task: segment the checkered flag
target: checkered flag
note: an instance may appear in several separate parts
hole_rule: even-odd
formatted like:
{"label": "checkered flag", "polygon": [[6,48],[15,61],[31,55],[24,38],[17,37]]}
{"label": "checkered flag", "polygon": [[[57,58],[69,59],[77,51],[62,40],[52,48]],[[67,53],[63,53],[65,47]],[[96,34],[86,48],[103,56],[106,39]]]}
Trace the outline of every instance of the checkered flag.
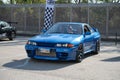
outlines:
{"label": "checkered flag", "polygon": [[[53,25],[53,15],[54,15],[54,4],[51,4],[51,3],[46,3],[45,16],[44,16],[44,31],[48,30]],[[50,0],[46,2],[50,2]],[[52,1],[52,0],[51,0]]]}
{"label": "checkered flag", "polygon": [[45,11],[44,22],[44,29],[47,30],[51,25],[52,27],[53,21],[53,17],[54,9],[52,8],[47,7]]}

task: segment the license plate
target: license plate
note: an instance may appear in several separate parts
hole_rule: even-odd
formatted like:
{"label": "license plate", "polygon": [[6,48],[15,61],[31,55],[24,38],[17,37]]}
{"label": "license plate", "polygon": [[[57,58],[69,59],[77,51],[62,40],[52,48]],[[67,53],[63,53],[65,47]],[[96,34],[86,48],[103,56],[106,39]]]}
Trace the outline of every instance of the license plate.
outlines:
{"label": "license plate", "polygon": [[41,48],[37,49],[42,53],[50,53],[50,49]]}
{"label": "license plate", "polygon": [[45,56],[56,57],[56,53],[54,49],[50,49],[42,48],[38,48],[36,51],[36,55],[41,56]]}

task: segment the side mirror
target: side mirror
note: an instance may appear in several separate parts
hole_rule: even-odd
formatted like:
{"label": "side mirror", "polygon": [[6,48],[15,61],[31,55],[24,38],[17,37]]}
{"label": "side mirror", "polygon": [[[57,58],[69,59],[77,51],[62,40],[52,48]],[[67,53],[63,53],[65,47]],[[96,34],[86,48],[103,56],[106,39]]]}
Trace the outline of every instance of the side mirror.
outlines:
{"label": "side mirror", "polygon": [[88,32],[85,32],[85,35],[90,35],[92,33]]}
{"label": "side mirror", "polygon": [[91,28],[96,32],[98,32],[98,29],[93,27]]}

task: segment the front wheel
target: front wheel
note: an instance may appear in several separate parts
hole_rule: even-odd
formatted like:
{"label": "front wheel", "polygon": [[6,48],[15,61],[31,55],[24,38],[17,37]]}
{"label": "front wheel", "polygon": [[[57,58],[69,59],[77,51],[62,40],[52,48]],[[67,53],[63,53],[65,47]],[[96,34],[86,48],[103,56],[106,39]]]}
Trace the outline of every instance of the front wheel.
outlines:
{"label": "front wheel", "polygon": [[14,39],[16,35],[14,31],[13,30],[8,38],[9,40],[13,40]]}
{"label": "front wheel", "polygon": [[77,62],[81,62],[82,61],[84,56],[84,51],[83,53],[84,49],[83,51],[83,45],[81,43],[76,53],[76,60],[75,61]]}

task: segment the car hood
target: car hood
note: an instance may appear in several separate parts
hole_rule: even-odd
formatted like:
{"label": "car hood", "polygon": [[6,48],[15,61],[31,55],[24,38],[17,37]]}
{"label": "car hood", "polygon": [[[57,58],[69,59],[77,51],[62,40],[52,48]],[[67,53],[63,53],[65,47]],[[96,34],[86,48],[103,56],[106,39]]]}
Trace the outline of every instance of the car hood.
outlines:
{"label": "car hood", "polygon": [[80,43],[80,42],[82,39],[82,35],[66,34],[41,34],[43,35],[39,35],[34,37],[30,39],[31,41],[40,42],[53,43],[67,43],[76,44]]}

